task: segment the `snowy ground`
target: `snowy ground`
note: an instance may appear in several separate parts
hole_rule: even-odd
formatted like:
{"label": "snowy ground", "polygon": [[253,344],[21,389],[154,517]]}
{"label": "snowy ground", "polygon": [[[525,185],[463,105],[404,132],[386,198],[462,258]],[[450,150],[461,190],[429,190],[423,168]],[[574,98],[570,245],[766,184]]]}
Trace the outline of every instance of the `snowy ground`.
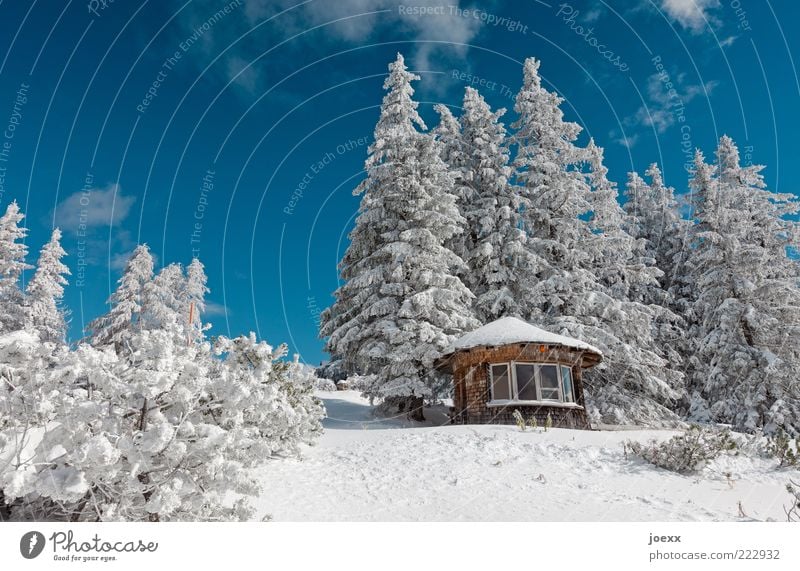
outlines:
{"label": "snowy ground", "polygon": [[[484,425],[448,426],[437,411],[426,411],[431,427],[410,427],[406,420],[374,420],[371,407],[354,391],[320,392],[328,411],[324,434],[316,446],[306,449],[301,460],[277,460],[268,464],[263,473],[264,495],[256,502],[259,519],[267,514],[280,521],[384,521],[389,520],[412,521],[654,521],[785,520],[784,507],[789,501],[784,487],[790,478],[800,482],[800,473],[795,470],[775,470],[775,461],[741,456],[719,459],[698,476],[678,475],[624,456],[621,444],[626,439],[645,440],[670,437],[674,432],[646,430],[611,432],[554,429],[546,433],[520,432],[516,427]],[[747,517],[739,516],[739,501]]]}

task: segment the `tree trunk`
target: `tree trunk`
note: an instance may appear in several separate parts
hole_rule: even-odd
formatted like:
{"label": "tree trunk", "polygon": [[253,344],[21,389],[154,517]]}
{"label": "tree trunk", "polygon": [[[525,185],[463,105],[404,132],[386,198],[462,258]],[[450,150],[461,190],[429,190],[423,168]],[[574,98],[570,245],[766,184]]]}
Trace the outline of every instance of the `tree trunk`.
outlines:
{"label": "tree trunk", "polygon": [[[139,482],[146,486],[150,485],[150,481],[149,473],[138,474],[137,478]],[[146,503],[149,500],[153,493],[153,489],[146,489],[142,494]],[[158,513],[149,513],[148,521],[153,522],[159,522],[160,518]]]}
{"label": "tree trunk", "polygon": [[4,492],[0,489],[0,522],[10,521],[11,513],[11,506],[6,503]]}
{"label": "tree trunk", "polygon": [[423,397],[414,396],[410,396],[407,400],[406,408],[408,412],[408,416],[411,420],[418,421],[424,421],[425,419],[423,412],[424,401]]}

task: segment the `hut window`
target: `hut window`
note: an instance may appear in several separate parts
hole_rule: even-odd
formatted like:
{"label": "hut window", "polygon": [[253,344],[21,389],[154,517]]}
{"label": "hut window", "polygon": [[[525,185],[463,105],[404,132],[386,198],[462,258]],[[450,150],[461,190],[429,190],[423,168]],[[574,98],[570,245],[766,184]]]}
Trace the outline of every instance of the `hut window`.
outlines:
{"label": "hut window", "polygon": [[574,402],[574,397],[572,379],[572,372],[570,367],[566,366],[560,366],[561,372],[562,383],[563,397],[565,402]]}
{"label": "hut window", "polygon": [[538,400],[535,378],[536,369],[536,365],[530,364],[515,364],[515,368],[517,388],[517,400]]}
{"label": "hut window", "polygon": [[495,364],[490,366],[492,389],[492,400],[511,400],[509,365],[504,363],[502,364]]}
{"label": "hut window", "polygon": [[489,364],[491,393],[491,400],[501,404],[511,402],[528,403],[533,404],[551,402],[575,403],[573,377],[571,367],[564,365],[554,364],[515,362],[506,363]]}
{"label": "hut window", "polygon": [[547,400],[560,401],[558,371],[558,367],[554,365],[539,365],[541,400]]}

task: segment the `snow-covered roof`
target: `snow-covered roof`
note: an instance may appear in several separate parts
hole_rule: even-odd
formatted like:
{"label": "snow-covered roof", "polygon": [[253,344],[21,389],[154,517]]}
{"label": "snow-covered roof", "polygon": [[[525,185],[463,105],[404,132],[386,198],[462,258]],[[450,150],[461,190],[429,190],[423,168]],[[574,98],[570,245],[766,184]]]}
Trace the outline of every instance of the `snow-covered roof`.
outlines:
{"label": "snow-covered roof", "polygon": [[442,355],[448,355],[457,351],[482,346],[499,346],[517,343],[536,343],[546,345],[560,345],[588,351],[601,355],[601,351],[595,347],[580,340],[546,331],[514,317],[503,317],[466,334],[452,342],[444,351]]}

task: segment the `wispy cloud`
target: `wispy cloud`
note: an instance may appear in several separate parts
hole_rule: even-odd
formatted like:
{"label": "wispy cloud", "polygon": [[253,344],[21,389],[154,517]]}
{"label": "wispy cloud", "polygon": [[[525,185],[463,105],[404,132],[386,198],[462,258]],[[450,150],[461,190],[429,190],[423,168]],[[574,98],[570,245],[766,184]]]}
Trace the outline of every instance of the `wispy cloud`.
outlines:
{"label": "wispy cloud", "polygon": [[637,133],[628,133],[620,134],[617,130],[612,130],[609,134],[609,138],[616,143],[621,145],[629,149],[633,148],[638,142],[641,136]]}
{"label": "wispy cloud", "polygon": [[685,84],[685,74],[679,74],[673,79],[663,73],[655,73],[648,77],[647,91],[648,103],[639,107],[635,113],[624,120],[625,125],[631,127],[639,126],[653,128],[660,134],[668,130],[677,121],[677,111],[682,111],[683,107],[700,95],[710,95],[717,85],[718,81],[709,81],[704,84]]}
{"label": "wispy cloud", "polygon": [[81,228],[89,228],[118,225],[126,219],[135,201],[135,196],[126,196],[122,194],[119,185],[111,184],[103,188],[94,188],[88,191],[79,191],[69,196],[56,206],[54,216],[55,225],[67,231],[75,231]]}
{"label": "wispy cloud", "polygon": [[204,314],[207,316],[216,316],[225,315],[230,313],[227,307],[223,304],[218,303],[211,301],[206,301]]}
{"label": "wispy cloud", "polygon": [[716,21],[713,11],[721,6],[719,0],[661,0],[661,9],[672,19],[678,23],[683,27],[695,33],[701,33],[710,25],[714,25]]}
{"label": "wispy cloud", "polygon": [[[477,18],[460,15],[456,9],[461,4],[458,0],[439,6],[441,12],[434,14],[409,13],[406,5],[393,0],[319,0],[302,4],[295,0],[243,0],[242,16],[230,16],[202,38],[201,48],[209,55],[217,56],[223,48],[266,19],[277,15],[272,26],[264,28],[264,33],[274,34],[278,29],[283,40],[319,26],[308,36],[300,36],[281,49],[305,50],[307,41],[323,41],[353,45],[361,45],[395,31],[408,42],[407,55],[410,68],[424,71],[442,68],[441,60],[465,62],[469,44],[481,30],[481,23]],[[282,65],[281,61],[273,58],[247,67],[263,50],[263,39],[252,36],[222,57],[221,65],[214,68],[222,71],[226,82],[236,77],[236,83],[249,92],[256,92],[266,86],[270,76],[268,66]],[[183,34],[187,33],[214,12],[213,5],[208,0],[200,0],[182,14]]]}

